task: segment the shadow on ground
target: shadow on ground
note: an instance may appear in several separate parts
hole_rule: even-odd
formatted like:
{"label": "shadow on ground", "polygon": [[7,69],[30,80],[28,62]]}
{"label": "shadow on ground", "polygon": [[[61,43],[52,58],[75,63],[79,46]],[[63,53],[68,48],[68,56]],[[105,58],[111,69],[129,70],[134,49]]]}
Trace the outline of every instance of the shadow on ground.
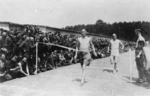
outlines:
{"label": "shadow on ground", "polygon": [[[73,79],[72,81],[79,82],[81,82],[81,78],[75,78],[77,79]],[[87,83],[86,79],[84,82],[85,83]]]}
{"label": "shadow on ground", "polygon": [[130,81],[130,77],[128,76],[122,76],[125,77],[127,79],[126,82],[129,83],[133,84],[137,86],[147,88],[145,89],[150,89],[150,87],[149,87],[147,82],[146,81],[141,83],[135,82],[139,79],[138,78],[132,77],[132,82]]}
{"label": "shadow on ground", "polygon": [[113,73],[113,70],[111,69],[103,69],[103,72],[106,72],[104,71],[111,73]]}

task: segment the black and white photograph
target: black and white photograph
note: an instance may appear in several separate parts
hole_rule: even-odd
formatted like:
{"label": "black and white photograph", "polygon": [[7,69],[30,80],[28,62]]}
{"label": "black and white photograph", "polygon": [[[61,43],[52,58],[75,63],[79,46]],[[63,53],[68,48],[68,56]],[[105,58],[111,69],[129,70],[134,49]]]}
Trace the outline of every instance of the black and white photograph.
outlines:
{"label": "black and white photograph", "polygon": [[150,96],[150,0],[0,0],[0,96]]}

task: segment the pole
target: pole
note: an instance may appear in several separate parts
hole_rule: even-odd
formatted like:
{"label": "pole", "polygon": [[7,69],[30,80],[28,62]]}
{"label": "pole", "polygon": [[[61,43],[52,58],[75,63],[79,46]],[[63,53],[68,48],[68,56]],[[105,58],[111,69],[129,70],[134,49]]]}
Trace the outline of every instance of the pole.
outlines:
{"label": "pole", "polygon": [[28,62],[26,66],[27,76],[31,75],[29,73],[29,69]]}
{"label": "pole", "polygon": [[131,47],[129,50],[129,57],[130,61],[129,59],[130,63],[130,82],[132,82],[132,58]]}
{"label": "pole", "polygon": [[38,41],[36,44],[36,65],[35,74],[37,74],[38,66]]}

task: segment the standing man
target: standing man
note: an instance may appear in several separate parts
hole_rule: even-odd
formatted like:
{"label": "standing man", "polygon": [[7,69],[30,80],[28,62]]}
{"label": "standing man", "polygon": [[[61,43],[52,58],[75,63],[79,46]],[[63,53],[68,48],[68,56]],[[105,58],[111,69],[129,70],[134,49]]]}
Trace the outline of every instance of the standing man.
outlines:
{"label": "standing man", "polygon": [[81,32],[82,36],[77,39],[77,43],[76,50],[75,58],[76,60],[78,51],[82,52],[80,54],[81,58],[80,59],[82,71],[82,72],[81,86],[83,86],[85,78],[86,72],[86,67],[89,66],[92,59],[91,57],[90,50],[89,50],[91,46],[92,51],[93,51],[95,56],[97,56],[97,54],[96,54],[94,46],[92,42],[92,38],[91,38],[85,35],[87,34],[87,33],[85,29],[82,29],[82,34]]}
{"label": "standing man", "polygon": [[145,46],[145,40],[141,33],[142,32],[141,29],[136,29],[135,32],[138,37],[136,45],[135,56],[137,57],[135,57],[138,73],[139,77],[137,81],[135,82],[140,83],[144,83],[146,80],[148,83],[147,87],[150,88],[150,73],[149,60],[148,62],[149,56],[149,47],[147,46]]}
{"label": "standing man", "polygon": [[113,73],[116,72],[118,72],[117,65],[117,64],[119,57],[119,49],[121,44],[122,47],[120,48],[124,49],[124,47],[123,43],[119,40],[118,41],[117,36],[114,32],[113,37],[113,38],[114,39],[110,40],[110,43],[108,47],[108,52],[109,52],[111,48],[111,52],[110,61],[112,65],[114,65]]}
{"label": "standing man", "polygon": [[136,56],[135,59],[137,67],[138,75],[139,76],[138,80],[135,82],[140,83],[145,82],[145,78],[146,80],[144,72],[145,68],[144,64],[145,66],[144,61],[145,61],[144,58],[143,48],[145,43],[145,39],[144,38],[141,34],[141,29],[137,29],[136,28],[135,33],[138,37],[136,44],[135,55]]}

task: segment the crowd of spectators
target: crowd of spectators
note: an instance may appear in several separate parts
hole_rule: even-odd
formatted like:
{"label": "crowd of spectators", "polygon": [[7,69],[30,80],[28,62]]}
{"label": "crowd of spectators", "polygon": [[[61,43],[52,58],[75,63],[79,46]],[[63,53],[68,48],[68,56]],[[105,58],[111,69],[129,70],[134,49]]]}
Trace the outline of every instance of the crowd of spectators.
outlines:
{"label": "crowd of spectators", "polygon": [[[71,64],[75,64],[80,61],[79,60],[80,56],[79,55],[77,59],[74,59],[74,54],[76,53],[72,50],[69,50],[61,47],[48,45],[48,43],[51,43],[73,48],[75,49],[76,45],[76,41],[77,35],[71,35],[69,34],[63,35],[59,32],[54,33],[48,32],[50,33],[44,33],[40,31],[38,27],[34,26],[26,26],[22,29],[24,30],[18,28],[8,31],[9,30],[0,29],[0,82],[16,78],[25,77],[23,76],[33,75],[35,74],[36,66],[36,43],[39,42],[38,45],[38,64],[37,71],[38,73],[43,72],[49,70],[55,69],[59,67],[66,66]],[[110,53],[107,53],[107,47],[109,43],[109,39],[103,39],[98,37],[94,37],[93,40],[96,51],[98,55],[99,56],[95,57],[92,55],[94,59],[99,58],[103,58],[109,56]],[[129,47],[129,43],[125,42],[126,48],[128,48]],[[130,44],[132,46],[134,46],[134,44]]]}

